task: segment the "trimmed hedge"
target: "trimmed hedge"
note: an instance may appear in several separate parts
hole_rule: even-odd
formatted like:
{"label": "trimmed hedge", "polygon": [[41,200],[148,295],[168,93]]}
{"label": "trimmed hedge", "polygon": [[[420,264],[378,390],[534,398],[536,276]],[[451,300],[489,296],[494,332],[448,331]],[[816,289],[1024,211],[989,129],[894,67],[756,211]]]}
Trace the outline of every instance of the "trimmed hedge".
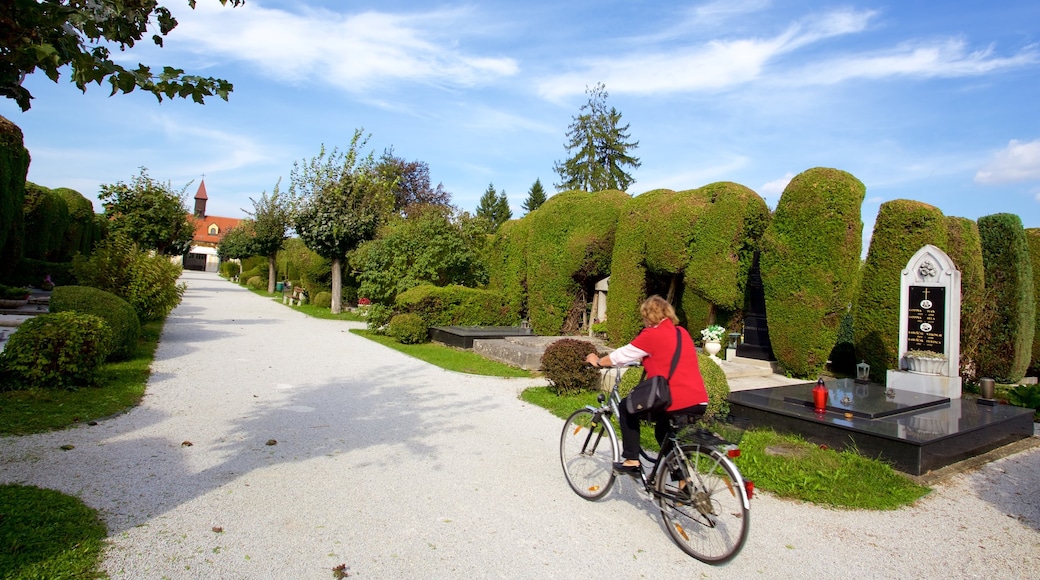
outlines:
{"label": "trimmed hedge", "polygon": [[8,341],[4,351],[0,352],[0,374],[5,380],[4,388],[73,389],[82,386],[94,385],[98,371],[111,349],[111,331],[105,321],[98,316],[73,312],[59,312],[35,316],[24,322]]}
{"label": "trimmed hedge", "polygon": [[429,327],[421,317],[415,314],[406,313],[395,315],[389,322],[386,334],[394,338],[399,342],[403,344],[420,344],[428,341]]}
{"label": "trimmed hedge", "polygon": [[76,253],[89,254],[94,244],[98,239],[94,224],[94,210],[93,203],[79,192],[69,188],[57,188],[52,191],[65,201],[69,215],[69,224],[65,232],[60,249],[60,261],[70,260]]}
{"label": "trimmed hedge", "polygon": [[835,169],[814,168],[797,175],[785,188],[772,220],[763,237],[760,264],[765,296],[767,321],[773,351],[780,366],[793,376],[811,377],[823,369],[836,342],[839,326],[853,299],[857,285],[862,241],[861,205],[865,195],[865,186],[849,173]]}
{"label": "trimmed hedge", "polygon": [[1040,327],[1040,228],[1025,229],[1026,238],[1029,249],[1033,273],[1034,299],[1036,313],[1035,317],[1034,332],[1029,370],[1031,375],[1035,375],[1040,369],[1040,331],[1036,330]]}
{"label": "trimmed hedge", "polygon": [[0,116],[0,277],[6,277],[10,275],[23,256],[23,247],[24,223],[23,212],[26,177],[30,161],[29,151],[24,147],[22,132],[19,127],[4,117]]}
{"label": "trimmed hedge", "polygon": [[129,303],[112,293],[88,286],[57,286],[52,292],[49,303],[50,312],[72,311],[87,314],[92,314],[104,319],[112,332],[112,349],[107,360],[127,360],[135,353],[140,333],[140,322],[134,309]]}
{"label": "trimmed hedge", "polygon": [[924,245],[931,244],[945,251],[949,248],[946,219],[940,210],[930,205],[911,200],[893,200],[880,206],[868,252],[862,281],[855,308],[855,341],[858,357],[870,364],[872,379],[884,383],[887,369],[898,369],[900,355],[898,351],[899,343],[901,273],[910,259]]}
{"label": "trimmed hedge", "polygon": [[525,219],[511,220],[501,225],[489,243],[486,252],[489,274],[488,288],[503,295],[509,306],[523,318],[528,316],[527,294],[528,254],[533,220],[525,216]]}
{"label": "trimmed hedge", "polygon": [[569,191],[556,194],[535,211],[522,218],[531,221],[531,231],[528,244],[527,265],[528,310],[532,327],[536,333],[546,335],[567,334],[576,331],[589,302],[595,283],[609,275],[618,217],[624,204],[632,198],[622,191],[610,190],[598,192]]}
{"label": "trimmed hedge", "polygon": [[332,296],[330,292],[323,291],[317,293],[314,297],[312,301],[312,305],[322,308],[330,308],[332,301]]}
{"label": "trimmed hedge", "polygon": [[519,315],[501,294],[487,290],[469,288],[455,285],[440,287],[426,284],[412,288],[398,295],[395,302],[395,310],[400,313],[415,314],[423,320],[427,327],[456,325],[465,326],[511,326],[519,323]]}
{"label": "trimmed hedge", "polygon": [[980,375],[991,377],[1002,383],[1015,383],[1022,379],[1030,363],[1035,330],[1036,310],[1032,265],[1026,236],[1020,218],[1012,214],[995,214],[979,218],[978,225],[982,246],[986,288],[990,292],[994,318],[990,326],[988,336],[980,350]]}
{"label": "trimmed hedge", "polygon": [[25,258],[52,261],[61,261],[61,250],[70,221],[69,209],[63,197],[48,188],[26,181],[25,188],[25,199],[23,208],[24,224],[24,254]]}
{"label": "trimmed hedge", "polygon": [[963,380],[973,382],[977,379],[978,358],[980,345],[985,341],[988,324],[988,304],[981,244],[978,227],[973,220],[957,217],[946,217],[948,245],[947,252],[961,273],[960,366],[960,374]]}
{"label": "trimmed hedge", "polygon": [[[673,301],[681,323],[696,331],[714,322],[720,311],[731,312],[742,309],[747,276],[755,248],[769,221],[769,211],[763,199],[750,189],[735,183],[719,182],[697,189],[677,193],[670,190],[656,190],[639,195],[626,203],[620,215],[613,255],[607,323],[611,343],[622,344],[630,340],[643,328],[638,306],[650,293],[674,294]],[[669,281],[666,288],[652,288],[648,282],[651,278]]]}

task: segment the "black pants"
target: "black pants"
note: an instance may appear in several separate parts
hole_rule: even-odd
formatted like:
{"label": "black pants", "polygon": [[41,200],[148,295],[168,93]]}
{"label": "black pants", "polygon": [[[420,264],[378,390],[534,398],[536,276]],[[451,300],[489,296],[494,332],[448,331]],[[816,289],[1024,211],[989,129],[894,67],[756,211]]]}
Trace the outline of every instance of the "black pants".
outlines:
{"label": "black pants", "polygon": [[640,420],[646,420],[655,421],[655,433],[656,439],[660,445],[668,431],[668,416],[688,415],[695,419],[700,418],[706,412],[707,404],[697,405],[674,411],[666,412],[629,414],[626,410],[626,403],[623,399],[619,407],[619,422],[622,435],[622,459],[638,459],[641,450],[640,437]]}

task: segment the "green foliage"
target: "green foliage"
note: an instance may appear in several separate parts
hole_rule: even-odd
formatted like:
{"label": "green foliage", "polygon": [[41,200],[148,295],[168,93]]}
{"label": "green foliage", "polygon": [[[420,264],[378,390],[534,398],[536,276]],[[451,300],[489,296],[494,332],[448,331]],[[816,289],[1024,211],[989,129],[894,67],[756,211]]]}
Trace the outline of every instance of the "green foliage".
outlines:
{"label": "green foliage", "polygon": [[[95,2],[17,2],[17,9],[5,8],[0,43],[4,48],[0,61],[4,74],[0,82],[0,95],[15,100],[23,112],[29,109],[32,96],[22,82],[23,76],[40,70],[52,81],[57,82],[64,67],[70,67],[71,79],[81,91],[85,91],[88,84],[109,81],[112,96],[117,92],[128,93],[138,87],[152,94],[158,99],[190,96],[194,102],[202,104],[205,98],[215,94],[226,101],[233,85],[225,80],[186,74],[183,70],[167,66],[158,74],[152,73],[151,68],[140,63],[136,69],[127,69],[110,58],[111,47],[118,46],[121,51],[133,46],[148,33],[156,45],[161,47],[165,36],[178,25],[168,9],[154,1],[130,3],[113,0],[100,0]],[[230,2],[234,7],[243,4],[245,0],[219,0],[223,6]],[[196,1],[190,0],[189,5],[194,7]]]}
{"label": "green foliage", "polygon": [[217,249],[218,257],[222,260],[238,259],[243,260],[260,254],[254,244],[254,234],[253,221],[245,218],[225,233],[218,244]]}
{"label": "green foliage", "polygon": [[332,272],[329,260],[321,257],[317,253],[310,249],[298,238],[290,238],[285,244],[277,259],[279,264],[284,264],[285,270],[284,274],[287,279],[298,281],[312,295],[331,289]]}
{"label": "green foliage", "polygon": [[238,276],[241,270],[241,267],[238,262],[224,261],[219,264],[219,272],[221,276],[230,279]]}
{"label": "green foliage", "polygon": [[59,286],[54,289],[50,298],[49,307],[50,312],[59,312],[70,311],[94,315],[104,319],[112,333],[112,349],[107,360],[127,360],[135,353],[140,333],[140,323],[134,309],[128,302],[112,293],[86,286]]}
{"label": "green foliage", "polygon": [[318,307],[327,308],[331,306],[332,297],[330,292],[322,291],[315,294],[313,299],[312,304]]}
{"label": "green foliage", "polygon": [[630,142],[629,125],[620,126],[621,114],[613,106],[608,109],[606,101],[609,95],[602,82],[593,87],[587,87],[588,102],[581,107],[581,113],[574,118],[566,134],[567,140],[566,149],[571,157],[562,162],[554,162],[554,170],[560,177],[560,181],[556,186],[557,190],[579,190],[588,192],[610,190],[626,191],[635,180],[626,172],[625,167],[638,168],[641,160],[628,154],[639,146],[639,142]]}
{"label": "green foliage", "polygon": [[393,308],[379,303],[373,303],[367,309],[366,316],[368,329],[377,333],[383,333],[386,327],[394,314]]}
{"label": "green foliage", "polygon": [[532,217],[519,220],[511,220],[502,225],[488,244],[486,254],[489,275],[488,288],[502,294],[512,309],[522,317],[527,316],[527,282],[529,243],[533,221]]}
{"label": "green foliage", "polygon": [[883,382],[887,369],[897,369],[900,356],[898,352],[901,273],[915,253],[924,245],[931,244],[945,251],[948,247],[947,220],[937,208],[920,202],[909,200],[893,200],[880,206],[863,271],[862,281],[855,304],[855,343],[858,356],[871,366],[871,374],[873,379]]}
{"label": "green foliage", "polygon": [[185,254],[191,246],[195,227],[185,202],[185,191],[174,192],[169,182],[164,183],[153,180],[142,166],[139,175],[134,177],[129,184],[121,182],[102,185],[98,197],[103,204],[111,235],[122,235],[133,241],[144,250],[154,250],[160,254],[173,256]]}
{"label": "green foliage", "polygon": [[551,343],[545,350],[541,360],[541,366],[545,376],[549,380],[551,387],[557,395],[569,395],[580,392],[598,390],[600,379],[600,371],[586,361],[586,355],[597,352],[596,346],[589,342],[568,338],[564,338]]}
{"label": "green foliage", "polygon": [[48,275],[55,285],[72,285],[78,283],[71,269],[71,263],[66,262],[60,263],[29,259],[22,259],[14,270],[8,277],[9,282],[21,285],[41,286]]}
{"label": "green foliage", "polygon": [[78,256],[73,262],[72,269],[80,284],[108,291],[124,299],[133,307],[141,321],[162,319],[180,303],[181,297],[186,290],[186,284],[176,284],[183,269],[161,254],[153,255],[145,251],[124,236],[118,234],[101,241],[89,257]]}
{"label": "green foliage", "polygon": [[539,210],[528,215],[520,221],[531,220],[527,260],[528,311],[534,332],[545,335],[568,334],[577,330],[591,298],[595,283],[610,274],[615,232],[621,207],[631,198],[622,191],[604,191],[593,193],[570,191],[552,196]]}
{"label": "green foliage", "polygon": [[1023,377],[1031,359],[1036,319],[1036,306],[1032,266],[1028,243],[1020,218],[1012,214],[995,214],[979,218],[978,223],[985,269],[985,286],[992,294],[991,302],[994,315],[987,338],[980,349],[980,376],[989,376],[1003,383],[1016,383]]}
{"label": "green foliage", "polygon": [[528,195],[522,206],[526,214],[532,212],[544,204],[547,198],[545,191],[539,179],[536,179],[529,190]]}
{"label": "green foliage", "polygon": [[26,299],[29,294],[29,288],[18,286],[7,286],[0,283],[0,299],[9,300],[21,300]]}
{"label": "green foliage", "polygon": [[1013,405],[1021,407],[1033,409],[1040,413],[1040,385],[1036,384],[1030,385],[1019,385],[1013,388],[1008,391],[1008,402]]}
{"label": "green foliage", "polygon": [[1027,244],[1028,244],[1033,276],[1035,310],[1036,314],[1034,328],[1034,335],[1031,352],[1030,374],[1040,373],[1040,329],[1040,309],[1040,228],[1031,228],[1025,230]]}
{"label": "green foliage", "polygon": [[253,234],[251,248],[254,253],[268,258],[268,292],[274,292],[276,275],[275,268],[275,260],[277,253],[283,246],[292,223],[294,207],[291,198],[281,195],[279,188],[280,180],[275,185],[270,197],[265,190],[259,200],[250,199],[253,206],[251,230]]}
{"label": "green foliage", "polygon": [[94,220],[95,216],[92,202],[77,191],[67,188],[57,188],[52,191],[63,198],[66,204],[69,214],[69,224],[66,230],[59,256],[63,261],[68,260],[77,253],[89,254],[94,244],[99,238],[94,226]]}
{"label": "green foliage", "polygon": [[862,241],[861,205],[865,195],[865,186],[852,175],[835,169],[815,168],[799,174],[785,188],[772,220],[763,237],[760,266],[765,294],[767,320],[773,352],[782,368],[793,376],[806,377],[815,375],[823,368],[836,341],[839,325],[854,297],[857,285]]}
{"label": "green foliage", "polygon": [[393,217],[380,230],[376,239],[364,243],[350,256],[350,263],[360,283],[359,294],[377,302],[391,305],[398,294],[422,284],[479,286],[487,282],[487,267],[481,256],[486,237],[467,214],[455,216],[448,210],[434,206],[422,211],[415,211],[408,217]]}
{"label": "green foliage", "polygon": [[94,384],[98,370],[111,350],[112,334],[104,320],[95,315],[72,312],[59,312],[35,316],[20,325],[18,331],[11,335],[4,350],[0,354],[0,368],[8,381],[5,388],[71,389]]}
{"label": "green foliage", "polygon": [[266,289],[267,283],[265,280],[258,275],[253,275],[247,279],[246,284],[247,287],[255,290],[259,290]]}
{"label": "green foliage", "polygon": [[491,224],[491,231],[496,230],[513,216],[504,189],[499,195],[491,182],[489,186],[481,197],[476,212],[476,216],[485,220]]}
{"label": "green foliage", "polygon": [[8,276],[23,256],[22,244],[24,232],[24,223],[23,212],[26,177],[30,160],[28,151],[23,144],[23,135],[19,127],[0,115],[0,276]]}
{"label": "green foliage", "polygon": [[45,187],[26,181],[23,214],[25,229],[23,245],[25,258],[52,261],[58,261],[62,258],[61,251],[67,229],[70,223],[68,206],[62,196]]}
{"label": "green foliage", "polygon": [[[729,415],[729,406],[728,397],[730,390],[727,379],[724,372],[719,365],[712,361],[708,355],[698,350],[697,356],[699,369],[709,398],[708,408],[705,414],[706,418],[725,417]],[[619,393],[622,397],[627,396],[642,378],[641,369],[635,368],[627,370],[622,376],[622,381],[619,387]]]}
{"label": "green foliage", "polygon": [[370,330],[350,329],[351,333],[361,336],[397,351],[450,371],[487,376],[510,377],[524,377],[529,378],[533,375],[528,371],[493,361],[471,351],[463,350],[431,342],[411,345],[401,344],[394,339],[374,332]]}
{"label": "green foliage", "polygon": [[107,530],[97,511],[84,504],[80,499],[57,491],[19,485],[0,485],[0,512],[5,516],[0,519],[0,538],[4,538],[4,549],[0,551],[0,569],[8,579],[68,578],[100,578],[105,576],[100,572],[102,552]]}
{"label": "green foliage", "polygon": [[985,287],[985,273],[982,256],[981,241],[977,224],[973,220],[957,217],[947,217],[948,254],[961,273],[960,374],[963,380],[973,382],[977,379],[979,349],[985,340],[992,317]]}
{"label": "green foliage", "polygon": [[387,328],[386,334],[403,344],[419,344],[427,341],[429,328],[425,321],[419,316],[415,314],[406,313],[404,314],[398,314],[392,317]]}
{"label": "green foliage", "polygon": [[398,295],[395,303],[396,311],[418,315],[427,326],[508,326],[517,324],[519,320],[517,312],[513,310],[502,295],[492,291],[453,285],[441,287],[423,284]]}
{"label": "green foliage", "polygon": [[764,200],[751,190],[735,183],[723,182],[688,191],[655,190],[636,196],[624,206],[619,221],[613,256],[607,321],[611,343],[622,344],[632,339],[643,328],[638,306],[650,295],[656,293],[671,299],[682,324],[696,331],[713,322],[718,311],[735,311],[743,308],[745,286],[754,252],[769,220],[769,212]]}

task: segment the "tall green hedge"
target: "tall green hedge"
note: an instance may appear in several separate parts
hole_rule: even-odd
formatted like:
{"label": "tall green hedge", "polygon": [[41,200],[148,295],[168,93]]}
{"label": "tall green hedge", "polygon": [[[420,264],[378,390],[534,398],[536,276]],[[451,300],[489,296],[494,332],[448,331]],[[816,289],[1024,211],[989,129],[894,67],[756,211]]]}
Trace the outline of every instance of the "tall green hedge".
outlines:
{"label": "tall green hedge", "polygon": [[751,190],[736,183],[719,182],[698,189],[679,192],[661,189],[641,194],[627,203],[622,210],[613,255],[607,321],[610,340],[618,345],[627,342],[642,328],[638,305],[650,294],[647,283],[649,277],[670,279],[670,289],[675,291],[674,303],[681,322],[694,332],[712,322],[716,309],[735,311],[743,306],[744,292],[753,252],[769,220],[769,212],[764,200]]}
{"label": "tall green hedge", "polygon": [[1036,373],[1040,370],[1040,331],[1035,330],[1040,326],[1040,228],[1031,228],[1025,230],[1027,242],[1028,243],[1033,273],[1033,280],[1035,312],[1034,337],[1031,352],[1031,360],[1029,370],[1031,374]]}
{"label": "tall green hedge", "polygon": [[30,182],[26,182],[23,212],[25,226],[24,239],[24,254],[26,258],[58,262],[70,220],[68,206],[62,196],[47,188]]}
{"label": "tall green hedge", "polygon": [[24,230],[23,213],[25,180],[30,162],[29,154],[23,143],[23,135],[20,129],[6,118],[0,116],[0,278],[11,274],[23,255],[22,246],[22,238]]}
{"label": "tall green hedge", "polygon": [[536,333],[545,335],[566,334],[577,329],[577,323],[591,298],[591,291],[597,281],[609,275],[617,220],[622,207],[631,198],[624,192],[613,190],[592,193],[579,191],[557,193],[537,210],[524,218],[532,221],[528,249],[528,306],[531,324]]}
{"label": "tall green hedge", "polygon": [[785,188],[772,220],[763,237],[760,264],[765,296],[767,321],[773,351],[780,366],[793,376],[812,377],[823,368],[836,341],[840,323],[855,295],[862,241],[861,205],[865,195],[865,186],[851,174],[836,169],[814,168],[799,174]]}
{"label": "tall green hedge", "polygon": [[894,200],[880,205],[870,244],[855,307],[854,335],[857,355],[871,366],[871,374],[874,379],[883,382],[888,369],[898,369],[899,328],[901,275],[911,257],[924,245],[931,244],[945,251],[949,247],[946,218],[940,210],[930,205],[911,200]]}
{"label": "tall green hedge", "polygon": [[961,273],[960,366],[960,374],[963,379],[973,382],[977,377],[979,347],[985,339],[986,327],[985,322],[987,305],[985,283],[985,275],[978,226],[972,219],[951,216],[946,218],[948,242],[949,246],[946,251]]}
{"label": "tall green hedge", "polygon": [[519,323],[519,316],[517,311],[513,309],[504,296],[496,292],[453,285],[440,287],[426,284],[412,288],[397,295],[395,305],[397,312],[417,315],[429,326],[453,325],[470,326],[511,326]]}
{"label": "tall green hedge", "polygon": [[76,253],[89,254],[94,242],[98,240],[94,225],[94,212],[93,203],[77,191],[67,188],[57,188],[52,191],[65,201],[69,215],[69,225],[65,232],[60,251],[59,261],[70,260]]}
{"label": "tall green hedge", "polygon": [[522,317],[528,317],[527,295],[528,252],[533,216],[539,210],[534,210],[521,219],[507,221],[501,225],[486,248],[486,260],[488,264],[489,276],[488,288],[502,294],[510,306]]}
{"label": "tall green hedge", "polygon": [[992,377],[999,382],[1012,383],[1022,379],[1031,359],[1036,310],[1032,265],[1026,235],[1019,217],[1012,214],[995,214],[979,218],[978,225],[982,246],[986,288],[990,293],[994,316],[987,338],[982,344],[980,356],[980,375]]}

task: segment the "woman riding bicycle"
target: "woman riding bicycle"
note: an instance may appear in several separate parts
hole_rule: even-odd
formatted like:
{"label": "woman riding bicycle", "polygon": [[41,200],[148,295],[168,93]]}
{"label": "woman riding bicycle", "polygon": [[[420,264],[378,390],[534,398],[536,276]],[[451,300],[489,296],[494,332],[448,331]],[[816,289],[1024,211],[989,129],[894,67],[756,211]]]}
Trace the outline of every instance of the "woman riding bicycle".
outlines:
{"label": "woman riding bicycle", "polygon": [[678,364],[669,381],[672,402],[664,413],[628,413],[624,401],[619,406],[619,421],[622,433],[623,463],[614,463],[614,471],[638,475],[640,467],[639,459],[641,448],[640,444],[639,423],[643,418],[655,421],[655,433],[659,443],[663,441],[668,429],[667,415],[691,415],[695,418],[703,415],[708,405],[708,396],[699,368],[697,354],[692,340],[686,329],[677,326],[678,320],[673,307],[660,296],[654,295],[645,300],[639,308],[645,329],[632,342],[615,350],[609,355],[601,357],[594,353],[587,355],[587,361],[594,366],[618,366],[641,360],[647,377],[668,376],[676,347],[676,328],[678,328],[682,347]]}

